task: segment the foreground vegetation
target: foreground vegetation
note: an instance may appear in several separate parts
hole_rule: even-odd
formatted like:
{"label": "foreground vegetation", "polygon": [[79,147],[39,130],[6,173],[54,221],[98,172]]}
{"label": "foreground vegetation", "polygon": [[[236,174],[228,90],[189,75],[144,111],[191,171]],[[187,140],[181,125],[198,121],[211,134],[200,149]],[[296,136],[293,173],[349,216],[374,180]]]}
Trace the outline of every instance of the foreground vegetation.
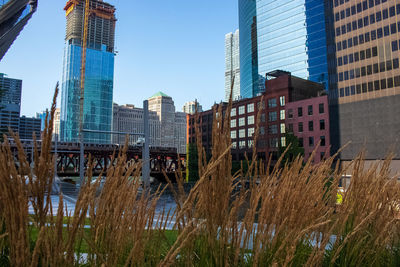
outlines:
{"label": "foreground vegetation", "polygon": [[[141,192],[138,183],[132,183],[128,177],[140,177],[140,165],[128,163],[123,152],[116,158],[116,165],[103,174],[107,177],[100,195],[96,194],[100,182],[83,184],[73,214],[64,208],[61,194],[57,214],[52,214],[51,197],[46,193],[51,191],[54,161],[50,151],[55,103],[50,112],[51,119],[43,134],[42,153],[38,154],[36,148],[34,168],[30,167],[17,136],[13,136],[18,145],[18,168],[6,137],[0,152],[0,266],[214,266],[396,266],[400,265],[399,220],[400,187],[396,180],[389,176],[390,158],[368,169],[364,168],[362,153],[352,164],[352,180],[340,206],[336,206],[336,196],[340,177],[345,170],[340,170],[334,163],[334,158],[328,158],[314,166],[310,160],[304,164],[302,157],[297,157],[290,163],[274,165],[283,167],[270,168],[256,159],[254,154],[247,164],[247,171],[240,170],[232,176],[232,160],[230,154],[229,110],[214,120],[212,158],[208,161],[198,136],[198,181],[187,195],[183,188],[184,177],[180,171],[175,175],[179,185],[172,188],[176,201],[176,211],[156,213],[156,204],[165,188],[151,192],[145,189]],[[174,223],[173,232],[166,228],[169,221]],[[29,204],[35,209],[32,216],[28,214]],[[87,181],[91,181],[92,175],[89,170]],[[248,187],[244,187],[249,178],[251,183]],[[79,256],[85,252],[84,259]]]}

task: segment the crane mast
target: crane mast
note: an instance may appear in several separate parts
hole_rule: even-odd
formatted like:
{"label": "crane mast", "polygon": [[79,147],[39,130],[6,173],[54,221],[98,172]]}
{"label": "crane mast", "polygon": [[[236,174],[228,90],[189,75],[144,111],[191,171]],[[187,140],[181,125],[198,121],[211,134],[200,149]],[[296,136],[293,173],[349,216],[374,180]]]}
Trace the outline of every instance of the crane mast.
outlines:
{"label": "crane mast", "polygon": [[85,81],[86,61],[87,43],[88,27],[90,11],[90,0],[85,0],[84,18],[83,31],[82,46],[81,67],[80,90],[80,107],[79,126],[79,130],[80,152],[80,178],[81,184],[83,183],[84,173],[84,145],[83,128],[84,106],[84,91]]}

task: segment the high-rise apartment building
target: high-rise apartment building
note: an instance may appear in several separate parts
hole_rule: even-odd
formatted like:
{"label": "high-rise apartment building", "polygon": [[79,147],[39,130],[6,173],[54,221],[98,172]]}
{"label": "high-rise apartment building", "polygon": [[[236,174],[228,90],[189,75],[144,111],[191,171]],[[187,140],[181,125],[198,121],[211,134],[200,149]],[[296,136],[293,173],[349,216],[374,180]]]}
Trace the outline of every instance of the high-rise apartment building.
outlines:
{"label": "high-rise apartment building", "polygon": [[9,129],[10,129],[16,133],[19,131],[19,124],[21,104],[22,80],[7,78],[5,74],[0,73],[0,134],[8,133]]}
{"label": "high-rise apartment building", "polygon": [[264,89],[260,86],[259,82],[257,42],[257,11],[256,0],[238,0],[239,11],[240,51],[240,94],[242,98],[246,98],[253,97],[259,94]]}
{"label": "high-rise apartment building", "polygon": [[399,136],[400,126],[398,115],[400,111],[400,74],[399,61],[400,55],[399,51],[400,45],[400,0],[388,0],[334,0],[334,12],[337,58],[337,82],[338,86],[335,95],[338,105],[332,106],[337,132],[333,137],[337,148],[351,142],[341,154],[341,159],[345,161],[353,159],[362,149],[366,149],[366,158],[371,160],[382,159],[390,151],[395,153],[396,170],[400,170],[400,140]]}
{"label": "high-rise apartment building", "polygon": [[[232,99],[236,100],[240,99],[240,67],[239,34],[239,30],[236,30],[235,33],[229,33],[225,35],[225,101],[228,101],[230,96],[231,90],[232,88]],[[233,89],[232,86],[232,81],[233,83]]]}
{"label": "high-rise apartment building", "polygon": [[161,127],[160,126],[161,138],[161,147],[177,147],[179,153],[186,154],[186,114],[182,112],[175,112],[175,107],[174,102],[171,97],[161,92],[156,93],[156,94],[149,98],[149,110],[156,112],[159,118]]}
{"label": "high-rise apartment building", "polygon": [[196,108],[197,110],[197,112],[202,112],[202,105],[200,105],[196,100],[194,101],[186,102],[183,107],[182,110],[184,113],[192,115],[196,113]]}
{"label": "high-rise apartment building", "polygon": [[[121,133],[129,133],[144,134],[144,125],[143,118],[144,112],[142,108],[138,108],[133,105],[119,105],[115,103],[113,105],[113,131]],[[149,145],[153,147],[161,147],[161,124],[157,113],[153,111],[149,111],[149,119],[150,141]],[[113,137],[113,144],[125,144],[126,135],[114,134]],[[140,136],[134,135],[129,137],[129,144],[133,145],[139,140]]]}
{"label": "high-rise apartment building", "polygon": [[334,63],[335,61],[334,44],[333,25],[331,20],[332,16],[332,10],[328,1],[318,0],[257,0],[257,23],[258,57],[258,70],[261,75],[276,70],[282,70],[290,72],[295,76],[324,84],[325,90],[335,85],[334,77],[335,71]]}
{"label": "high-rise apartment building", "polygon": [[[112,123],[114,61],[115,17],[115,10],[114,6],[100,0],[90,0],[90,16],[88,22],[88,27],[85,80],[84,96],[83,119],[83,128],[96,131],[111,131]],[[69,0],[65,7],[67,23],[66,30],[66,40],[64,56],[61,103],[61,140],[74,142],[78,141],[79,134],[80,112],[80,85],[83,29],[85,8],[84,1],[75,1]],[[84,141],[88,143],[109,143],[112,135],[104,133],[84,133]]]}

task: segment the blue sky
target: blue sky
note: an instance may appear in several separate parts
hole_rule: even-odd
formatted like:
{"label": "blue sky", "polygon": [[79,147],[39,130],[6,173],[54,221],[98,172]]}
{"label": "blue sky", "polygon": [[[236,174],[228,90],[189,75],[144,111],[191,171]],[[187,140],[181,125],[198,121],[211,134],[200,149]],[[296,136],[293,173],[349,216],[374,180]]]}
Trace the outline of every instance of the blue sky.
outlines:
{"label": "blue sky", "polygon": [[[224,35],[238,28],[237,0],[203,0],[199,1],[189,0],[129,0],[108,0],[117,7],[116,48],[117,54],[115,62],[114,89],[114,102],[121,104],[129,103],[141,107],[144,100],[160,90],[174,98],[176,110],[181,110],[184,102],[196,99],[207,109],[215,102],[221,101],[224,97]],[[23,79],[21,114],[30,116],[50,106],[52,96],[56,82],[61,80],[65,30],[65,14],[63,10],[66,0],[40,0],[37,12],[0,63],[0,72],[8,74],[9,77]]]}

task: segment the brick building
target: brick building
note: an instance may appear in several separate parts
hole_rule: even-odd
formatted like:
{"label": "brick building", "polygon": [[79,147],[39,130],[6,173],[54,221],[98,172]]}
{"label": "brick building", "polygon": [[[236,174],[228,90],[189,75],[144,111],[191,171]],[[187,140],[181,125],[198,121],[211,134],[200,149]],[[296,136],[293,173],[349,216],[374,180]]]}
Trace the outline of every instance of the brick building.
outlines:
{"label": "brick building", "polygon": [[[291,75],[290,73],[281,71],[275,71],[267,74],[267,79],[265,85],[267,90],[262,95],[252,98],[248,98],[233,102],[232,106],[230,126],[231,126],[232,154],[233,160],[243,160],[246,152],[250,156],[255,146],[257,150],[258,158],[266,160],[270,157],[275,161],[278,157],[278,152],[279,146],[286,146],[286,136],[289,121],[287,118],[287,106],[295,103],[299,106],[304,105],[319,105],[320,101],[324,103],[324,111],[328,114],[327,101],[327,96],[320,97],[324,87],[320,84],[302,79]],[[212,145],[212,133],[213,109],[199,113],[200,128],[203,146],[205,147],[206,151],[210,152]],[[189,143],[193,143],[196,141],[195,124],[195,115],[191,115],[188,121],[188,127]],[[324,130],[324,135],[316,134],[314,142],[316,145],[319,141],[321,136],[325,137],[326,147],[329,143],[329,126],[325,132]],[[253,138],[257,127],[258,119],[259,119],[259,134],[256,147]],[[316,121],[320,119],[321,115],[317,112],[309,117]],[[293,123],[299,119],[292,118],[289,122]],[[228,103],[221,103],[222,104],[225,111]],[[258,112],[261,108],[260,118],[258,118]],[[327,124],[329,124],[329,119],[324,118]],[[302,138],[303,132],[298,136]],[[214,108],[218,108],[217,104]]]}

